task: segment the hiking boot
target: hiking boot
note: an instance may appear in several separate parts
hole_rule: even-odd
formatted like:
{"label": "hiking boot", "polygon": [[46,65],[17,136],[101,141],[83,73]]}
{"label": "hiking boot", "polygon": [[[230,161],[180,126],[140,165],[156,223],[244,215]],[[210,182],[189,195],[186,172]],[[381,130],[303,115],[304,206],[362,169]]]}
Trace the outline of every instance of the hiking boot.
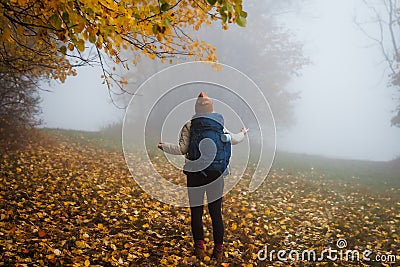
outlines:
{"label": "hiking boot", "polygon": [[194,254],[198,259],[203,260],[205,256],[205,253],[204,244],[200,242],[196,242],[194,246]]}
{"label": "hiking boot", "polygon": [[212,254],[211,258],[217,260],[218,262],[222,262],[223,256],[223,249],[221,248],[214,248]]}

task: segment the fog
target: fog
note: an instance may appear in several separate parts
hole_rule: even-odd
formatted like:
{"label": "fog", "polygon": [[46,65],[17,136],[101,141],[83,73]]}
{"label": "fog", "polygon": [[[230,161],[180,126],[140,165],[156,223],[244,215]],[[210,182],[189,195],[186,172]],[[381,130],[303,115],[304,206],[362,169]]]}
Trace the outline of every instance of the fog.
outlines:
{"label": "fog", "polygon": [[43,85],[43,89],[51,90],[51,92],[44,91],[41,93],[42,99],[41,105],[42,109],[41,117],[45,127],[56,128],[74,129],[78,130],[95,131],[108,124],[120,119],[122,116],[123,111],[115,107],[111,102],[108,88],[101,83],[101,70],[93,67],[85,67],[78,69],[78,76],[68,77],[64,84],[53,82],[49,85]]}
{"label": "fog", "polygon": [[[396,105],[396,89],[387,88],[387,77],[386,66],[378,47],[359,30],[354,23],[354,19],[368,20],[369,15],[361,1],[333,0],[329,1],[304,1],[304,5],[297,9],[291,9],[287,12],[277,14],[279,21],[296,34],[296,38],[304,45],[303,53],[310,59],[311,64],[304,67],[299,77],[293,77],[288,86],[289,90],[300,91],[300,98],[294,104],[294,125],[278,130],[277,149],[282,150],[333,157],[385,161],[400,156],[400,129],[389,125]],[[50,86],[43,86],[54,92],[42,92],[42,117],[45,127],[75,129],[93,131],[122,118],[123,112],[115,107],[111,102],[107,88],[101,84],[100,70],[94,68],[86,67],[78,70],[78,76],[68,78],[65,84],[54,83]],[[249,12],[249,21],[254,18]],[[375,27],[368,28],[374,33]],[[239,69],[245,73],[247,69]]]}
{"label": "fog", "polygon": [[[299,16],[293,15],[292,19],[302,40],[305,45],[305,52],[314,63],[303,71],[303,76],[293,81],[291,86],[301,89],[301,99],[295,107],[295,111],[297,123],[281,141],[281,146],[288,150],[339,157],[375,160],[389,160],[400,154],[400,128],[390,127],[390,120],[396,105],[396,97],[395,90],[387,87],[387,66],[378,47],[357,28],[354,21],[368,21],[370,14],[360,1],[341,1],[314,1],[311,9],[303,8],[303,13]],[[379,34],[374,27],[367,28],[371,34]]]}

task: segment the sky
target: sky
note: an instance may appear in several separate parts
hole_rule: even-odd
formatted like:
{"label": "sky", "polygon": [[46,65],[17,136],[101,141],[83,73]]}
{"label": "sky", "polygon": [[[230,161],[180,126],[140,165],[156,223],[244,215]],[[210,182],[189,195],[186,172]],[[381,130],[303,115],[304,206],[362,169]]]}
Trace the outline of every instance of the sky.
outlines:
{"label": "sky", "polygon": [[[333,157],[386,161],[400,155],[400,129],[389,125],[396,103],[393,99],[395,90],[386,88],[386,78],[385,67],[378,49],[354,24],[355,14],[365,14],[365,10],[359,4],[359,0],[328,0],[326,1],[305,1],[305,5],[297,12],[291,12],[285,15],[285,25],[297,34],[298,39],[304,44],[304,54],[310,58],[312,63],[303,69],[301,76],[293,79],[290,87],[301,92],[301,98],[295,105],[295,114],[296,124],[279,134],[277,145],[278,149],[302,153],[323,155]],[[45,127],[74,129],[94,131],[120,118],[122,113],[111,102],[106,87],[102,85],[99,70],[88,67],[79,69],[77,76],[68,78],[65,84],[54,83],[50,88],[53,92],[42,92],[42,117]]]}

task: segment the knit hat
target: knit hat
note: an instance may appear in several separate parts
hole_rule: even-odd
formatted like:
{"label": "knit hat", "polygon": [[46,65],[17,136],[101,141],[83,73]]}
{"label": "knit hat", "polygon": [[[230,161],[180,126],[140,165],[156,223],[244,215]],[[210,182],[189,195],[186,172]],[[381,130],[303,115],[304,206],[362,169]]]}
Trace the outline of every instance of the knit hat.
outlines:
{"label": "knit hat", "polygon": [[195,106],[195,110],[196,114],[200,114],[211,113],[213,112],[213,103],[212,99],[207,96],[204,92],[201,92],[197,99]]}

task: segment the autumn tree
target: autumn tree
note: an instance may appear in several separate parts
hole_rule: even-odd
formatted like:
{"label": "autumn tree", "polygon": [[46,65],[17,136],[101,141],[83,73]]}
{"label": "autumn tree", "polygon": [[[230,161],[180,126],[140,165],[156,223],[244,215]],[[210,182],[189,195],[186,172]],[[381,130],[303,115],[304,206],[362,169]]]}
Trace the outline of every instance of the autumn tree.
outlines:
{"label": "autumn tree", "polygon": [[[400,91],[400,1],[396,0],[378,0],[374,1],[370,0],[363,0],[366,7],[372,12],[373,16],[372,24],[377,25],[377,34],[372,33],[367,27],[366,24],[359,21],[356,22],[360,30],[364,32],[366,36],[367,36],[377,44],[388,67],[389,71],[389,86],[396,88],[399,93]],[[399,103],[396,108],[394,117],[392,118],[391,123],[394,126],[400,127],[400,98],[397,98]]]}
{"label": "autumn tree", "polygon": [[135,55],[145,55],[151,58],[167,59],[179,54],[198,59],[216,60],[215,48],[197,39],[193,39],[184,32],[186,28],[191,27],[197,30],[203,25],[209,25],[215,20],[220,19],[225,28],[230,22],[245,26],[247,13],[242,10],[241,0],[202,0],[198,1],[176,0],[123,0],[119,1],[107,0],[68,0],[64,1],[42,0],[37,1],[17,0],[0,0],[0,41],[2,45],[1,62],[12,62],[11,66],[19,71],[25,69],[32,71],[31,66],[40,65],[39,71],[45,76],[63,81],[69,75],[74,73],[74,66],[89,64],[100,64],[103,68],[105,81],[109,83],[113,79],[112,70],[108,69],[105,61],[110,60],[114,63],[127,65],[137,63],[137,58],[132,62],[126,62],[119,56],[121,50],[131,49]]}
{"label": "autumn tree", "polygon": [[[178,54],[190,58],[217,61],[214,47],[185,33],[188,28],[197,30],[204,25],[211,25],[213,21],[220,20],[225,29],[230,22],[245,26],[247,13],[242,10],[242,0],[201,0],[197,1],[179,0],[67,0],[63,1],[43,0],[0,0],[0,75],[6,77],[2,90],[4,94],[20,80],[19,88],[32,88],[25,85],[25,77],[34,77],[34,79],[53,79],[64,82],[67,77],[76,73],[76,67],[84,65],[99,65],[103,71],[103,81],[110,88],[114,83],[121,88],[127,82],[114,74],[115,66],[122,66],[126,68],[137,63],[141,54],[152,59],[171,60]],[[120,56],[122,50],[129,50],[132,56],[129,62]],[[12,83],[9,74],[16,78]]]}

